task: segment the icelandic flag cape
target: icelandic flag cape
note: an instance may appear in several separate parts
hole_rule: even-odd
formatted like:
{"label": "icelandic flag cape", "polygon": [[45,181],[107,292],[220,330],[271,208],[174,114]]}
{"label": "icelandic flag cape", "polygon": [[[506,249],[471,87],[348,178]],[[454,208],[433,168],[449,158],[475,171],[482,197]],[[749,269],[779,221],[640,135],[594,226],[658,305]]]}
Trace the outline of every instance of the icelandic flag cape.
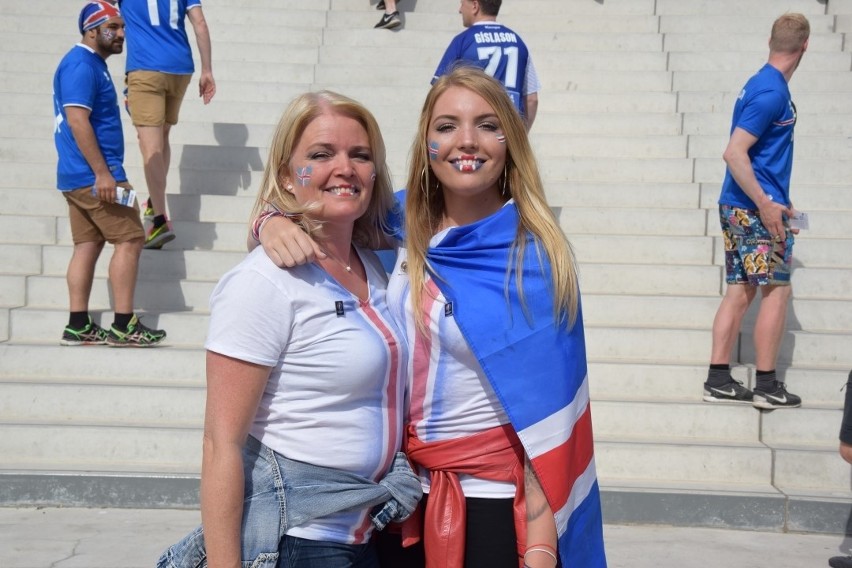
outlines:
{"label": "icelandic flag cape", "polygon": [[[584,568],[606,567],[599,487],[596,478],[582,314],[578,313],[576,323],[568,330],[566,322],[557,323],[554,318],[550,266],[544,251],[538,252],[532,236],[527,238],[523,271],[524,305],[517,290],[513,259],[508,258],[519,225],[515,204],[510,202],[498,212],[473,224],[455,228],[436,246],[428,250],[427,257],[435,282],[452,306],[452,314],[502,404],[532,463],[555,516],[562,565]],[[507,279],[507,263],[512,264],[513,270]]]}

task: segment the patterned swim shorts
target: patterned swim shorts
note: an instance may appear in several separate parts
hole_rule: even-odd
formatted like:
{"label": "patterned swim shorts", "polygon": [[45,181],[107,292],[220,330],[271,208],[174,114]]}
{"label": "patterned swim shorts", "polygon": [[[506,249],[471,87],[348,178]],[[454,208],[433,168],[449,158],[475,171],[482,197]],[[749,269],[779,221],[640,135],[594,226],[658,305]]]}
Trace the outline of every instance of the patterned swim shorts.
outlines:
{"label": "patterned swim shorts", "polygon": [[[754,286],[773,285],[789,285],[792,265],[792,254],[795,237],[789,229],[785,232],[786,238],[781,241],[775,241],[761,222],[757,211],[724,205],[720,205],[719,210],[721,227],[724,239],[725,253],[726,283],[731,284],[749,284]],[[784,217],[785,226],[789,221]]]}

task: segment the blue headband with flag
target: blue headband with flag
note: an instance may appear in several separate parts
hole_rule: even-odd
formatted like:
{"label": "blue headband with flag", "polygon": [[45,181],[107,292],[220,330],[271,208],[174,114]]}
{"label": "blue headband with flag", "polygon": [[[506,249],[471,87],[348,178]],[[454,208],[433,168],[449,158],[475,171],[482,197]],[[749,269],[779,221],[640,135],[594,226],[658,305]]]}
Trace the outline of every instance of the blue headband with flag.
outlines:
{"label": "blue headband with flag", "polygon": [[110,19],[121,16],[119,9],[108,2],[100,0],[96,0],[86,4],[81,11],[78,24],[80,33],[82,34],[91,29],[98,27]]}

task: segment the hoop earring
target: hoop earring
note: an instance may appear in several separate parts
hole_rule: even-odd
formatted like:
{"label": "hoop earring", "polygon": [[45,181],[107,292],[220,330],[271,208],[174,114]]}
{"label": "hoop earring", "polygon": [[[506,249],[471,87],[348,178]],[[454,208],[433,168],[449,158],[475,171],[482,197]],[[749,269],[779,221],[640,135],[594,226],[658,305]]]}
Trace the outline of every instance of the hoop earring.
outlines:
{"label": "hoop earring", "polygon": [[511,192],[509,188],[507,188],[508,172],[508,166],[506,163],[504,166],[504,173],[502,179],[502,190],[501,192],[503,197],[507,197],[511,198]]}

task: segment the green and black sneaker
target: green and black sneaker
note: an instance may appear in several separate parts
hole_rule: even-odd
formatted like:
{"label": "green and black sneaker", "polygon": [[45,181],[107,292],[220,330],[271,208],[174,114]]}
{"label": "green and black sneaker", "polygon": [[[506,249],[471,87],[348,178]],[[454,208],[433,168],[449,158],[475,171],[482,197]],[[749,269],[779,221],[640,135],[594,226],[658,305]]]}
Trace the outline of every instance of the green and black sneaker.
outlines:
{"label": "green and black sneaker", "polygon": [[92,345],[103,345],[107,343],[107,332],[91,320],[90,316],[88,324],[81,329],[74,329],[69,326],[65,328],[60,341],[61,345],[69,346]]}
{"label": "green and black sneaker", "polygon": [[116,347],[150,347],[158,345],[165,339],[167,334],[164,330],[157,330],[151,329],[142,324],[134,314],[125,331],[121,331],[112,326],[106,337],[106,342],[109,346]]}

